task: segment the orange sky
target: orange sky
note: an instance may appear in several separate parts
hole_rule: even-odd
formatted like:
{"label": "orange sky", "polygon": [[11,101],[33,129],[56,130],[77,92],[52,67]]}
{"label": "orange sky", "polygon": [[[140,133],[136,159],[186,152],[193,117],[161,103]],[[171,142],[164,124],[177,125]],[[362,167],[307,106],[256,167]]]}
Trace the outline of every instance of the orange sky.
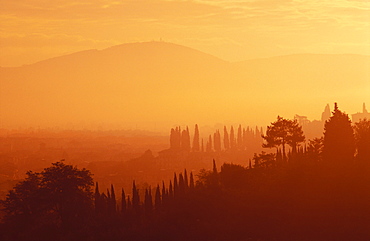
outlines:
{"label": "orange sky", "polygon": [[0,3],[0,66],[17,66],[34,62],[68,53],[92,48],[101,49],[117,44],[141,41],[162,40],[195,48],[229,61],[234,61],[296,53],[341,53],[370,54],[370,1],[362,0],[249,0],[245,1],[235,0],[230,1],[220,0],[123,0],[83,0],[79,1],[59,0],[19,0],[15,1],[3,0]]}
{"label": "orange sky", "polygon": [[[190,47],[232,62],[258,58],[301,53],[336,54],[353,54],[370,55],[370,1],[358,0],[235,0],[85,0],[78,1],[59,0],[0,0],[0,66],[7,67],[29,64],[46,59],[88,49],[103,49],[123,43],[155,41],[161,40]],[[328,102],[332,107],[334,102],[338,101],[341,109],[350,114],[360,111],[363,101],[370,107],[370,81],[366,82],[369,72],[365,70],[366,74],[362,74],[358,79],[362,81],[362,86],[341,87],[337,80],[345,77],[332,75],[330,79],[307,79],[305,83],[315,81],[330,81],[334,84],[325,89],[315,91],[314,96],[302,92],[295,95],[304,95],[306,99],[292,102],[287,97],[292,92],[290,88],[285,89],[286,93],[279,95],[280,99],[274,99],[271,95],[258,101],[271,108],[259,107],[261,112],[252,117],[247,113],[256,112],[252,109],[243,116],[234,107],[234,116],[223,111],[233,109],[228,106],[214,111],[225,119],[209,117],[210,112],[203,112],[205,123],[212,120],[218,122],[226,120],[230,122],[267,123],[273,121],[278,114],[290,119],[297,113],[306,115],[311,119],[320,119],[321,113]],[[245,89],[238,87],[237,91],[232,92],[224,99],[245,100]],[[19,107],[11,116],[5,116],[1,121],[12,123],[16,120],[30,121],[18,116]],[[201,118],[189,112],[188,119],[169,119],[173,125],[183,120],[185,125],[190,120]],[[14,95],[20,105],[25,106],[28,102],[17,98],[17,92],[8,95]],[[266,87],[274,81],[275,76],[266,79]],[[356,76],[352,75],[343,81],[350,83]],[[250,101],[241,105],[249,108],[254,108]],[[300,81],[304,87],[305,81],[293,79],[295,73],[289,81]],[[345,60],[345,66],[356,65]],[[26,113],[27,108],[23,108],[19,115]],[[122,112],[123,116],[129,116],[133,114]],[[48,123],[53,123],[48,119],[34,119],[43,120]],[[64,122],[73,121],[57,117]],[[150,110],[155,114],[159,110]],[[338,75],[340,71],[332,71]],[[120,106],[113,107],[122,110]],[[132,125],[137,126],[135,120]]]}

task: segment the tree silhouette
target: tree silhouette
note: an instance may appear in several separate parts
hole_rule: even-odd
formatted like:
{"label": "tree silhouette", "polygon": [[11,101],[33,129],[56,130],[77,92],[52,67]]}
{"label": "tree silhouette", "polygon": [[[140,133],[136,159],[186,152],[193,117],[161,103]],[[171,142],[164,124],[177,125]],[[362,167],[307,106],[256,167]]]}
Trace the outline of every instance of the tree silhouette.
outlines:
{"label": "tree silhouette", "polygon": [[233,149],[231,150],[235,149],[236,145],[235,134],[234,135],[234,130],[233,126],[231,126],[230,133],[230,149]]}
{"label": "tree silhouette", "polygon": [[310,139],[308,143],[306,152],[309,159],[309,160],[318,162],[322,161],[322,156],[323,142],[323,138],[315,138],[311,140]]}
{"label": "tree silhouette", "polygon": [[199,152],[200,150],[199,134],[199,131],[197,123],[195,126],[195,129],[193,141],[192,151],[195,152]]}
{"label": "tree silhouette", "polygon": [[170,135],[170,148],[175,150],[179,150],[181,147],[181,131],[179,127],[176,127],[174,130],[172,127]]}
{"label": "tree silhouette", "polygon": [[239,125],[237,135],[237,146],[239,150],[242,150],[243,148],[243,142],[242,133],[242,129],[241,125]]}
{"label": "tree silhouette", "polygon": [[181,140],[181,149],[185,151],[190,152],[191,148],[190,143],[190,135],[188,127],[187,126],[186,130],[184,130],[182,131]]}
{"label": "tree silhouette", "polygon": [[83,225],[91,212],[93,204],[93,195],[92,191],[93,181],[90,171],[83,169],[79,169],[71,165],[67,165],[63,161],[52,163],[52,166],[44,169],[41,173],[27,172],[27,176],[25,180],[18,183],[9,193],[3,203],[6,214],[5,220],[14,221],[15,225],[23,224],[34,227],[53,225],[57,227],[61,226],[62,230],[66,232],[72,232]]}
{"label": "tree silhouette", "polygon": [[148,191],[148,189],[145,190],[144,203],[144,208],[145,214],[148,218],[149,217],[152,215],[153,206],[152,199],[151,190],[150,187]]}
{"label": "tree silhouette", "polygon": [[217,131],[214,134],[214,147],[215,151],[220,152],[222,148],[221,147],[221,138],[219,130],[215,130]]}
{"label": "tree silhouette", "polygon": [[122,187],[121,196],[121,213],[124,214],[126,213],[127,206],[126,197],[125,193],[123,188]]}
{"label": "tree silhouette", "polygon": [[160,188],[158,184],[156,189],[155,196],[155,203],[154,201],[155,210],[158,211],[160,210],[162,203],[161,199]]}
{"label": "tree silhouette", "polygon": [[255,152],[253,159],[254,161],[254,168],[268,168],[274,166],[275,162],[275,154],[271,153],[267,154],[264,152],[260,152],[262,153],[257,155]]}
{"label": "tree silhouette", "polygon": [[362,162],[368,162],[370,165],[370,120],[364,119],[365,120],[361,120],[354,125],[355,137],[356,144],[357,150],[357,159]]}
{"label": "tree silhouette", "polygon": [[265,148],[270,148],[282,146],[282,150],[283,160],[287,159],[286,158],[286,152],[285,145],[287,144],[292,147],[292,152],[295,153],[297,152],[297,145],[305,140],[301,126],[298,124],[297,120],[291,120],[285,119],[279,116],[278,116],[276,121],[272,123],[268,126],[266,131],[266,135],[262,135],[263,139],[267,142],[262,145]]}
{"label": "tree silhouette", "polygon": [[342,112],[338,108],[337,103],[335,103],[333,114],[330,118],[325,124],[324,132],[323,149],[323,160],[327,162],[334,162],[338,165],[344,165],[352,160],[353,160],[355,148],[354,134],[350,119],[349,119],[348,115]]}
{"label": "tree silhouette", "polygon": [[136,187],[135,181],[133,181],[132,196],[132,206],[134,210],[137,213],[135,214],[139,214],[140,212],[140,199],[138,191]]}
{"label": "tree silhouette", "polygon": [[228,132],[226,126],[224,126],[224,146],[225,150],[228,150],[230,148],[229,137]]}
{"label": "tree silhouette", "polygon": [[190,176],[189,187],[190,189],[194,189],[194,181],[193,174],[191,171]]}
{"label": "tree silhouette", "polygon": [[117,207],[116,200],[115,191],[112,183],[111,185],[111,199],[109,200],[110,204],[110,211],[111,213],[115,213],[116,211],[116,205]]}

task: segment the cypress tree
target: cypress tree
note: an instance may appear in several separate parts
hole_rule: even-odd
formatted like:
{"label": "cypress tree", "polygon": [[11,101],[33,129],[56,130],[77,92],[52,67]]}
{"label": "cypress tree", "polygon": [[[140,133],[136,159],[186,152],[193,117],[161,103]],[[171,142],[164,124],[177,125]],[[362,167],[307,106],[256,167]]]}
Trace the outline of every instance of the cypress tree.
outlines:
{"label": "cypress tree", "polygon": [[195,129],[193,141],[193,146],[192,148],[193,152],[199,152],[200,150],[199,135],[199,131],[197,123],[195,126]]}
{"label": "cypress tree", "polygon": [[179,182],[178,189],[179,193],[178,191],[179,195],[180,195],[184,194],[185,190],[185,184],[184,179],[182,173],[180,173],[179,176]]}
{"label": "cypress tree", "polygon": [[139,213],[140,209],[140,199],[138,191],[135,184],[135,181],[133,181],[132,196],[132,206],[136,213]]}
{"label": "cypress tree", "polygon": [[169,198],[173,198],[174,194],[173,196],[173,189],[172,182],[170,179],[169,190]]}
{"label": "cypress tree", "polygon": [[190,176],[190,180],[189,187],[190,189],[194,189],[194,181],[193,174],[191,171]]}
{"label": "cypress tree", "polygon": [[174,187],[173,185],[174,197],[176,198],[178,194],[178,183],[176,173],[174,173]]}
{"label": "cypress tree", "polygon": [[224,126],[224,146],[225,150],[228,150],[230,147],[229,137],[226,126]]}
{"label": "cypress tree", "polygon": [[175,141],[176,136],[175,131],[172,127],[171,129],[170,136],[170,149],[175,149],[176,143],[175,145],[176,139]]}
{"label": "cypress tree", "polygon": [[100,213],[102,214],[106,214],[107,211],[109,211],[108,208],[108,199],[105,193],[102,193],[100,196]]}
{"label": "cypress tree", "polygon": [[152,203],[152,199],[150,190],[150,188],[148,192],[148,189],[145,189],[144,206],[145,215],[148,217],[151,216],[153,206]]}
{"label": "cypress tree", "polygon": [[248,141],[248,132],[244,127],[243,129],[243,149],[247,149]]}
{"label": "cypress tree", "polygon": [[[370,159],[370,119],[366,119],[362,120],[358,121],[360,122],[355,123],[354,129],[355,137],[355,141],[357,149],[357,153],[356,157],[359,162],[365,164],[365,163],[369,163]],[[367,111],[364,106],[364,111],[362,112],[366,113]]]}
{"label": "cypress tree", "polygon": [[206,152],[212,152],[212,137],[210,134],[208,140],[206,147]]}
{"label": "cypress tree", "polygon": [[126,201],[126,196],[123,188],[122,187],[121,202],[121,211],[122,213],[126,213],[127,204]]}
{"label": "cypress tree", "polygon": [[186,190],[189,186],[188,177],[186,168],[184,171],[184,176],[185,188]]}
{"label": "cypress tree", "polygon": [[213,158],[213,169],[211,177],[211,184],[214,188],[215,187],[218,185],[218,173],[215,161]]}
{"label": "cypress tree", "polygon": [[109,201],[111,198],[110,192],[108,188],[107,191],[107,197]]}
{"label": "cypress tree", "polygon": [[214,132],[214,147],[215,151],[220,152],[221,150],[221,139],[219,130],[216,130],[215,134]]}
{"label": "cypress tree", "polygon": [[230,147],[231,149],[235,149],[236,145],[235,144],[235,139],[234,130],[233,126],[231,126],[230,135]]}
{"label": "cypress tree", "polygon": [[215,159],[213,159],[213,173],[217,174],[218,173],[215,161]]}
{"label": "cypress tree", "polygon": [[162,203],[167,203],[168,197],[168,193],[167,193],[164,181],[162,181]]}
{"label": "cypress tree", "polygon": [[180,127],[176,127],[174,130],[172,127],[170,137],[170,149],[179,150],[181,147],[181,131]]}
{"label": "cypress tree", "polygon": [[181,149],[187,152],[189,152],[191,148],[190,147],[190,136],[189,131],[187,126],[186,130],[183,130],[181,136]]}
{"label": "cypress tree", "polygon": [[239,124],[237,136],[237,146],[239,150],[242,150],[243,149],[243,145],[242,132],[242,128],[240,124]]}
{"label": "cypress tree", "polygon": [[155,196],[155,210],[158,210],[156,211],[160,210],[162,202],[161,203],[161,199],[160,188],[158,184],[157,186]]}
{"label": "cypress tree", "polygon": [[130,196],[128,194],[127,201],[127,210],[131,210],[132,208],[132,204]]}
{"label": "cypress tree", "polygon": [[95,192],[94,196],[95,210],[98,213],[100,211],[101,207],[101,199],[100,195],[98,182],[96,182]]}
{"label": "cypress tree", "polygon": [[353,129],[351,125],[351,122],[347,114],[344,113],[338,109],[337,103],[335,103],[333,114],[328,121],[326,121],[324,129],[323,154],[323,160],[328,163],[332,163],[333,166],[344,166],[351,163],[354,157],[355,147],[355,142]]}
{"label": "cypress tree", "polygon": [[117,207],[115,193],[113,185],[111,183],[111,210],[112,212],[116,212],[116,205]]}

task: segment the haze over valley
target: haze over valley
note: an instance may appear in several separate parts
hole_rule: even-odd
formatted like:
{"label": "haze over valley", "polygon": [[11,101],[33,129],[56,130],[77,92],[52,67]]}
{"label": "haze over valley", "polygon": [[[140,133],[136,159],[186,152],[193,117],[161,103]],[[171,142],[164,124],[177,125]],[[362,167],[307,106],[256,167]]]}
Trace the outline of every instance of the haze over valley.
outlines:
{"label": "haze over valley", "polygon": [[339,102],[349,113],[360,112],[363,101],[370,103],[369,95],[370,91],[370,56],[346,54],[336,55],[300,54],[236,62],[228,62],[208,54],[187,47],[165,42],[143,42],[115,46],[101,50],[88,50],[46,60],[33,64],[16,67],[0,68],[1,90],[0,88],[1,118],[0,128],[18,128],[107,129],[140,129],[167,133],[170,126],[195,124],[206,125],[244,123],[248,125],[266,125],[279,114],[293,119],[294,114],[306,115],[311,120],[320,118],[320,114],[327,103]]}

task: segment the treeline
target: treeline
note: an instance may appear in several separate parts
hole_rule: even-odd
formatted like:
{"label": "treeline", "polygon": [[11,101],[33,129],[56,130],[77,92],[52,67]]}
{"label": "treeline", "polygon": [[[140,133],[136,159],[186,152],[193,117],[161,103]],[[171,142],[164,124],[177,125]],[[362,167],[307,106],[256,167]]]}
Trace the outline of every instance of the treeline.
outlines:
{"label": "treeline", "polygon": [[[256,154],[251,162],[244,166],[224,162],[218,170],[215,159],[212,170],[201,170],[195,179],[192,173],[183,172],[174,176],[167,186],[163,183],[153,188],[139,189],[133,181],[131,194],[127,195],[126,190],[120,189],[118,196],[113,186],[101,193],[97,182],[94,193],[91,173],[84,169],[80,170],[75,167],[59,162],[39,173],[28,172],[26,179],[18,184],[9,194],[3,204],[6,215],[1,227],[1,240],[181,240],[347,240],[370,240],[370,120],[363,120],[353,125],[346,114],[335,105],[333,114],[325,125],[324,136],[304,143],[304,134],[296,121],[280,117],[268,127],[263,138],[265,148],[273,148],[277,152]],[[285,151],[285,145],[289,146],[289,150]]]}
{"label": "treeline", "polygon": [[181,130],[181,127],[172,128],[170,134],[170,149],[174,150],[190,152],[211,152],[216,151],[216,152],[232,150],[234,151],[237,150],[245,150],[255,144],[260,142],[263,131],[262,128],[255,127],[255,130],[249,127],[249,126],[245,128],[239,125],[236,131],[232,125],[229,130],[224,126],[222,133],[218,128],[213,134],[209,135],[207,139],[201,138],[200,137],[199,129],[196,123],[193,138],[193,140],[191,140],[189,129],[187,126],[185,130]]}

